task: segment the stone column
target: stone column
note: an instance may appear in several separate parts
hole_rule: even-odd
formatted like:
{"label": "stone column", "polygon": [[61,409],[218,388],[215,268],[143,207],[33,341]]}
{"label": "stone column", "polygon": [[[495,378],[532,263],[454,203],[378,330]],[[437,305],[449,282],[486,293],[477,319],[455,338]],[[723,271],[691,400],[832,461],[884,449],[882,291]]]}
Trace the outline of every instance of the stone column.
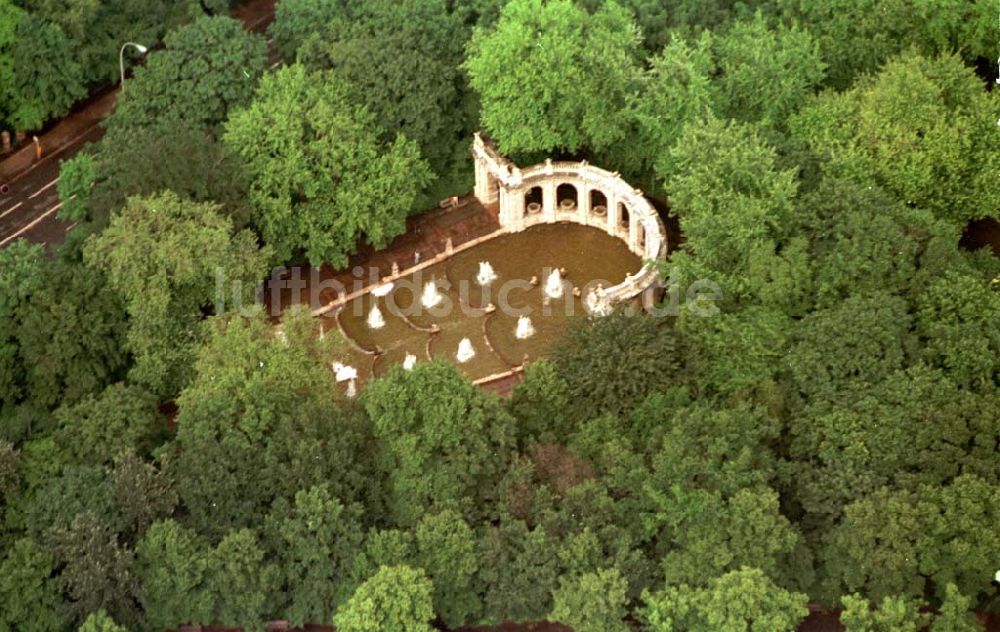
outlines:
{"label": "stone column", "polygon": [[511,220],[509,211],[510,203],[510,192],[506,189],[501,189],[499,192],[499,208],[498,219],[501,227],[505,227],[509,225]]}
{"label": "stone column", "polygon": [[618,201],[616,196],[611,192],[605,192],[607,211],[607,222],[606,229],[609,234],[613,236],[617,236],[617,229],[619,220],[618,211]]}
{"label": "stone column", "polygon": [[576,186],[577,190],[577,203],[580,223],[586,225],[589,223],[589,217],[591,209],[591,202],[590,189],[582,183],[578,183]]}
{"label": "stone column", "polygon": [[522,188],[508,190],[508,200],[509,224],[513,229],[518,230],[524,227],[526,223],[525,195],[526,193]]}
{"label": "stone column", "polygon": [[638,219],[634,211],[630,213],[628,232],[628,246],[631,251],[635,252],[638,247],[638,232],[639,228],[638,223]]}
{"label": "stone column", "polygon": [[475,195],[482,205],[488,205],[496,201],[496,187],[494,184],[495,180],[482,160],[477,157],[475,159]]}
{"label": "stone column", "polygon": [[555,182],[547,181],[542,185],[543,209],[543,215],[548,222],[554,222],[556,217],[557,209],[557,186]]}

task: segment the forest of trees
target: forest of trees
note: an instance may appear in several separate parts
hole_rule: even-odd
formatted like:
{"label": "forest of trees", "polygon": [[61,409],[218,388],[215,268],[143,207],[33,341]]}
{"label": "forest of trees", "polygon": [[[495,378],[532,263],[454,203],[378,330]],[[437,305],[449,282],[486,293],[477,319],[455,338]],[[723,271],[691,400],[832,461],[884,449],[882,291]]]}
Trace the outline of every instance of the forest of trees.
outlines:
{"label": "forest of trees", "polygon": [[[280,0],[270,35],[285,64],[269,70],[264,36],[248,33],[215,4],[142,0],[0,0],[0,118],[19,128],[35,128],[114,73],[120,36],[163,38],[130,80],[101,140],[63,164],[59,185],[63,216],[79,223],[53,254],[19,239],[0,251],[0,631],[160,632],[186,622],[261,629],[272,619],[337,626],[338,632],[408,632],[507,621],[560,621],[578,632],[725,632],[794,630],[811,606],[839,610],[848,632],[974,632],[975,616],[1000,606],[1000,257],[958,246],[970,220],[1000,217],[1000,103],[994,85],[1000,30],[995,2],[974,0]],[[335,336],[319,338],[308,310],[291,308],[279,339],[266,315],[213,314],[218,269],[248,292],[276,265],[345,263],[361,240],[380,248],[404,230],[406,217],[471,186],[470,134],[480,128],[521,165],[549,156],[583,158],[616,171],[667,203],[685,238],[667,266],[671,285],[709,278],[724,290],[714,317],[684,305],[676,317],[616,314],[575,323],[549,359],[532,363],[509,399],[478,389],[446,362],[394,369],[350,400],[341,395],[329,366]]]}

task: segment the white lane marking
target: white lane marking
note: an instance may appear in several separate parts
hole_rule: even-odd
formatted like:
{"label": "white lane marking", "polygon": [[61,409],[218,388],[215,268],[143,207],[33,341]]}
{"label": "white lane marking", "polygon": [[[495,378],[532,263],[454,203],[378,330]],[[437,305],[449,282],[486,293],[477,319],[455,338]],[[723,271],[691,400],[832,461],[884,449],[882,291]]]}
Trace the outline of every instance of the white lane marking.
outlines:
{"label": "white lane marking", "polygon": [[25,232],[29,230],[56,211],[63,205],[60,203],[55,206],[44,213],[27,225],[22,228],[17,232],[0,241],[0,247],[5,245]]}
{"label": "white lane marking", "polygon": [[270,65],[270,69],[274,69],[278,67],[278,66],[282,64],[282,61],[280,60]]}
{"label": "white lane marking", "polygon": [[31,195],[30,195],[28,199],[32,199],[36,197],[42,193],[42,192],[51,187],[57,183],[59,179],[57,176],[55,179],[48,183]]}
{"label": "white lane marking", "polygon": [[64,232],[68,234],[69,231],[76,227],[78,223],[76,222],[74,222],[66,228]]}
{"label": "white lane marking", "polygon": [[0,218],[4,217],[18,208],[23,205],[23,202],[19,202],[19,203],[15,205],[9,209],[0,214]]}

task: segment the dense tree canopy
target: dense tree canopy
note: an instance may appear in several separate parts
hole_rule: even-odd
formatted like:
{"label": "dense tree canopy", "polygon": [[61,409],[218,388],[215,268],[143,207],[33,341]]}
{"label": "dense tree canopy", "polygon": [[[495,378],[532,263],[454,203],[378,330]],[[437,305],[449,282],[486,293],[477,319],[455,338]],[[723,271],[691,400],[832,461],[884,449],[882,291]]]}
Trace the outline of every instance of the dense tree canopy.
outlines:
{"label": "dense tree canopy", "polygon": [[306,39],[299,52],[299,59],[311,68],[329,69],[349,84],[353,101],[362,104],[374,117],[386,140],[391,141],[399,132],[416,143],[434,172],[442,176],[449,167],[459,145],[461,162],[468,162],[465,153],[470,122],[463,119],[464,88],[459,68],[463,54],[464,30],[457,16],[449,12],[445,0],[369,0],[331,17],[324,29]]}
{"label": "dense tree canopy", "polygon": [[[265,69],[265,41],[226,16],[227,0],[0,0],[0,127],[37,127],[116,75],[119,43],[132,39],[153,49],[135,68],[101,141],[63,161],[58,187],[62,217],[78,224],[62,245],[12,241],[0,250],[0,631],[159,632],[186,624],[262,630],[273,619],[359,632],[460,629],[548,619],[582,632],[770,632],[796,629],[811,608],[838,612],[848,632],[974,632],[1000,601],[1000,454],[1000,258],[968,244],[988,242],[1000,213],[994,50],[1000,45],[993,2],[956,0],[281,0],[271,32],[282,69]],[[477,387],[443,359],[406,368],[350,345],[343,313],[321,321],[303,304],[270,316],[252,304],[269,265],[345,264],[400,235],[410,214],[471,186],[468,136],[480,126],[524,167],[547,157],[587,159],[649,193],[671,231],[665,290],[648,314],[626,304],[606,317],[579,318],[556,341],[535,333],[552,352],[528,364],[507,398]],[[367,367],[356,395],[337,384],[337,362]],[[458,231],[474,205],[436,216]]]}
{"label": "dense tree canopy", "polygon": [[225,16],[205,16],[172,31],[164,38],[164,49],[150,52],[145,65],[136,69],[135,76],[128,81],[128,89],[123,92],[113,116],[108,119],[109,143],[119,142],[120,137],[154,123],[175,125],[181,122],[197,129],[210,128],[224,121],[231,109],[244,106],[251,100],[258,80],[263,73],[265,65],[265,43],[260,36],[246,32],[240,22]]}
{"label": "dense tree canopy", "polygon": [[628,12],[613,1],[603,3],[592,14],[571,0],[513,0],[505,6],[495,30],[478,30],[472,39],[466,65],[472,86],[480,95],[482,103],[480,116],[485,129],[493,136],[502,151],[520,154],[536,152],[575,152],[583,148],[602,150],[622,138],[626,121],[624,109],[626,97],[633,91],[638,73],[639,32]]}
{"label": "dense tree canopy", "polygon": [[201,333],[197,323],[204,309],[218,307],[224,310],[227,296],[218,294],[235,287],[235,296],[249,305],[257,283],[264,275],[264,261],[268,252],[258,250],[251,234],[245,230],[234,234],[231,220],[220,215],[216,205],[186,201],[170,192],[146,198],[131,198],[105,231],[89,240],[85,254],[87,261],[106,272],[110,284],[125,304],[131,320],[126,342],[136,361],[131,373],[132,378],[161,395],[174,395],[189,379],[191,364]]}
{"label": "dense tree canopy", "polygon": [[250,196],[253,207],[253,222],[279,262],[303,254],[313,263],[328,262],[336,266],[344,265],[360,237],[381,248],[404,229],[406,216],[418,191],[428,182],[429,172],[415,144],[400,134],[386,144],[372,114],[364,106],[350,102],[349,87],[335,75],[309,72],[298,64],[265,77],[251,106],[234,114],[228,121],[225,140],[246,162],[251,178]]}

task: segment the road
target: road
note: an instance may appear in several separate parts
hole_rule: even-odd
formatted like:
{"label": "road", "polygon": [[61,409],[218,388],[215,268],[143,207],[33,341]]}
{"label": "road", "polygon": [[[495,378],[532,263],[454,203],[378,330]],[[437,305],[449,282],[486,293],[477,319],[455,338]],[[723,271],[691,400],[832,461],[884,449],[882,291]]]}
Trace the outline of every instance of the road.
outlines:
{"label": "road", "polygon": [[[101,122],[111,108],[106,105],[114,100],[114,90],[92,98],[93,103],[75,111],[69,117],[78,119],[78,126],[66,125],[73,129],[72,135],[59,147],[48,149],[42,160],[34,162],[30,167],[3,183],[10,189],[0,193],[0,248],[5,247],[18,238],[45,245],[47,249],[62,243],[73,224],[59,219],[58,179],[61,161],[71,159],[85,144],[99,140],[104,132]],[[262,33],[273,19],[276,0],[255,0],[235,10],[233,16],[242,21],[248,30]],[[273,69],[281,64],[269,42],[268,66]],[[75,121],[64,121],[69,124]]]}

